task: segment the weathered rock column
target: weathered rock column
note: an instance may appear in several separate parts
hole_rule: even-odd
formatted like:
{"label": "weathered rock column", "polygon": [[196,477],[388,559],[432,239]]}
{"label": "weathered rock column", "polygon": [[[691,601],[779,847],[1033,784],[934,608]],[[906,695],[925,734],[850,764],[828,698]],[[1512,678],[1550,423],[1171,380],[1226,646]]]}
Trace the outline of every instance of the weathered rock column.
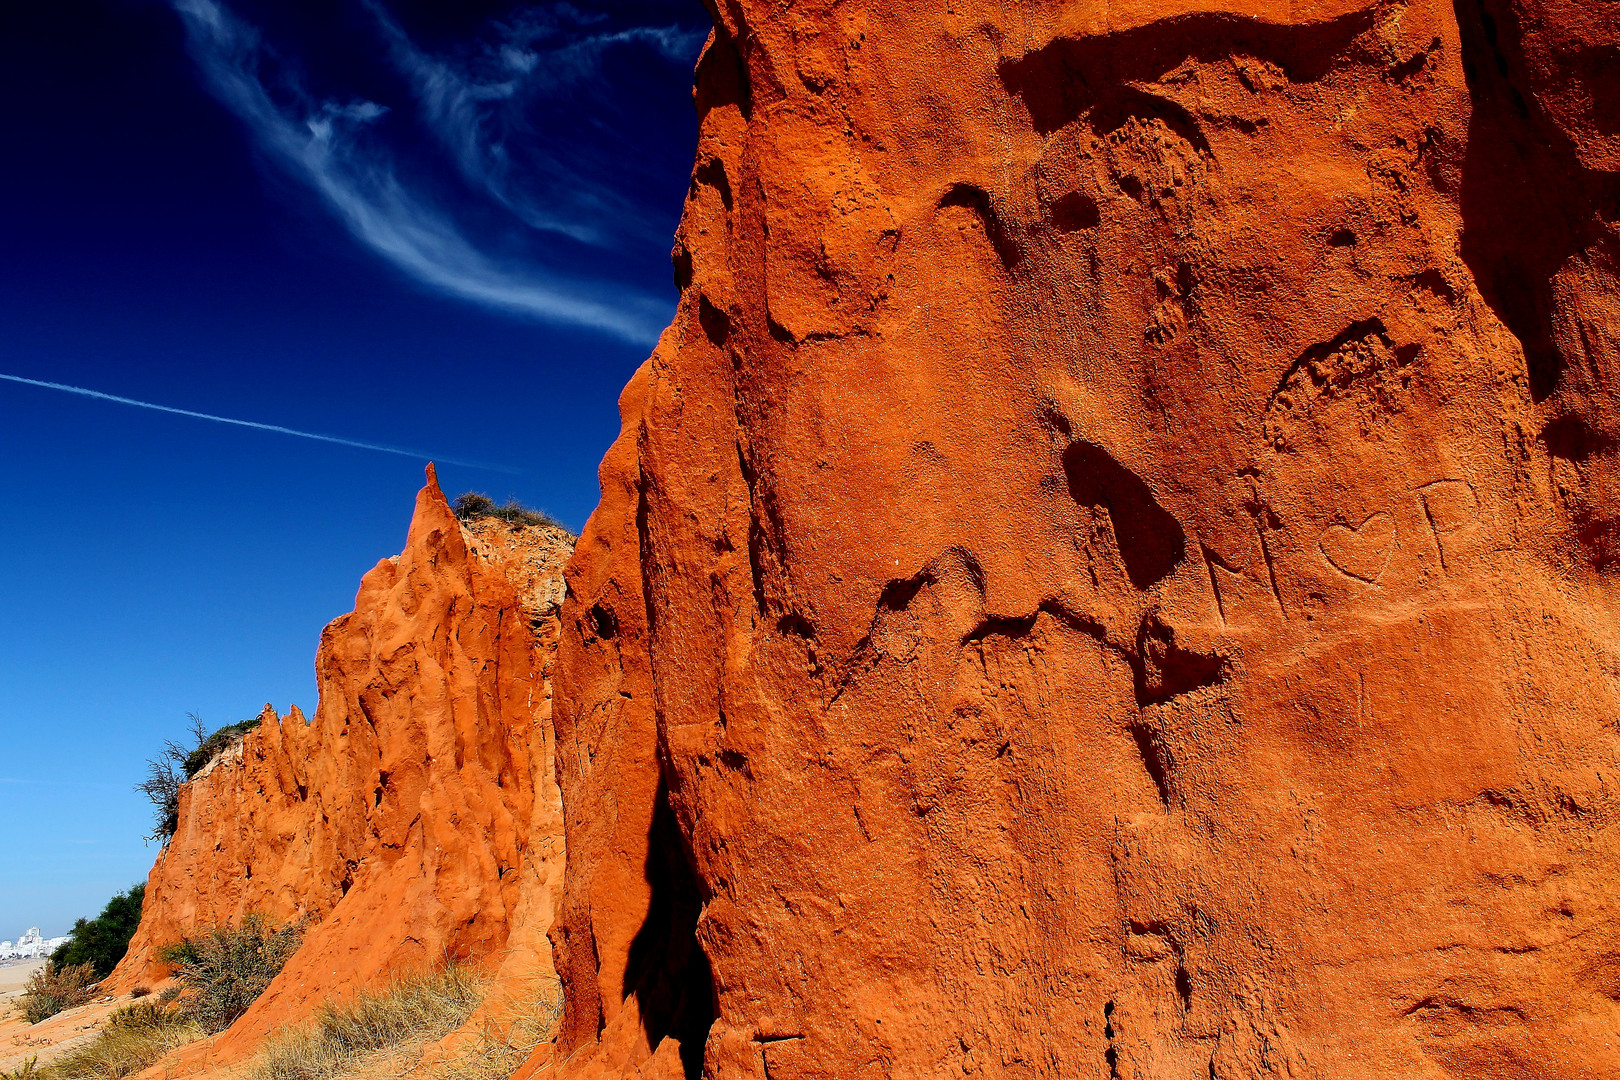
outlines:
{"label": "weathered rock column", "polygon": [[[603,468],[604,498],[573,560],[560,649],[559,768],[568,825],[567,898],[553,937],[571,997],[561,1053],[577,1076],[896,1077],[1620,1076],[1613,892],[1620,671],[1613,564],[1616,296],[1612,254],[1615,14],[1602,4],[1350,0],[758,5],[724,3],[696,78],[701,138],[674,261],[683,299],[673,324],[623,399],[624,430]],[[1559,229],[1529,236],[1509,219],[1520,211]]]}

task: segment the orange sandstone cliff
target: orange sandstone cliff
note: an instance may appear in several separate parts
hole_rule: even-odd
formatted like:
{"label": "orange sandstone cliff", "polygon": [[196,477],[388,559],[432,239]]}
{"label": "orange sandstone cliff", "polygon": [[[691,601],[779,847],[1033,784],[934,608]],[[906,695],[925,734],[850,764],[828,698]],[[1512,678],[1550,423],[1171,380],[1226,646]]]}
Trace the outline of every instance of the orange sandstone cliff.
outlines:
{"label": "orange sandstone cliff", "polygon": [[568,998],[555,1075],[692,1077],[1481,1078],[1619,1077],[1620,635],[1616,622],[1620,343],[1620,6],[1557,0],[1141,0],[725,3],[696,73],[701,136],[674,258],[682,299],[672,325],[622,398],[623,432],[602,467],[603,499],[569,564],[555,712],[569,864],[554,943]]}
{"label": "orange sandstone cliff", "polygon": [[[355,611],[322,639],[318,714],[265,725],[191,788],[176,842],[155,867],[141,934],[117,980],[149,977],[153,946],[182,928],[259,909],[316,920],[307,944],[261,1002],[207,1052],[223,1063],[320,999],[447,953],[555,966],[567,995],[561,1029],[518,1078],[1080,1077],[1101,1080],[1620,1078],[1620,944],[1613,885],[1620,871],[1620,631],[1617,626],[1620,327],[1620,6],[1559,0],[1081,0],[1063,3],[724,0],[697,72],[700,142],[673,259],[682,299],[670,329],[621,397],[622,433],[602,465],[603,500],[570,559],[559,617],[525,598],[564,548],[548,548],[514,578],[515,539],[460,529],[430,482],[403,555],[368,574]],[[555,633],[555,757],[545,702]]]}
{"label": "orange sandstone cliff", "polygon": [[140,929],[109,986],[120,990],[165,976],[156,950],[201,926],[236,922],[249,911],[310,924],[303,944],[262,998],[225,1035],[190,1055],[217,1064],[239,1059],[274,1029],[306,1015],[323,1000],[454,959],[541,976],[551,968],[544,937],[562,870],[560,796],[554,777],[550,679],[562,585],[560,570],[573,545],[568,534],[548,526],[515,528],[497,520],[458,523],[430,471],[402,555],[379,563],[362,581],[354,611],[325,628],[316,660],[320,705],[309,724],[296,709],[282,720],[267,708],[260,725],[183,789],[178,832],[152,869]]}

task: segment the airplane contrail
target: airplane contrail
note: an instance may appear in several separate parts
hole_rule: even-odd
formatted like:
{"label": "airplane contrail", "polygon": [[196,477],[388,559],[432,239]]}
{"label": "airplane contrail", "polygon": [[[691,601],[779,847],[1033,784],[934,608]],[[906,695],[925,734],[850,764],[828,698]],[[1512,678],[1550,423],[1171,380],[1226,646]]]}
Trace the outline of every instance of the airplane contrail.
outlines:
{"label": "airplane contrail", "polygon": [[348,447],[375,451],[469,467],[515,474],[522,471],[508,466],[426,453],[421,451],[294,429],[282,426],[238,419],[153,403],[76,386],[0,373],[0,380],[31,386],[56,390],[90,398],[176,415],[258,430],[294,436]]}

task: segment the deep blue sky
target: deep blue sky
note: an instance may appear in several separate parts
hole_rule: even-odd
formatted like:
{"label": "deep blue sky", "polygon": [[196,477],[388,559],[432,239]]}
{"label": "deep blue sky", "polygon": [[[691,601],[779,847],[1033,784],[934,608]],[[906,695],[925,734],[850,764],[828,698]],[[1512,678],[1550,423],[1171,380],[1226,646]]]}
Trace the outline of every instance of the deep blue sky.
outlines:
{"label": "deep blue sky", "polygon": [[[433,453],[447,492],[475,489],[541,506],[577,531],[597,500],[596,465],[617,430],[616,396],[674,306],[668,255],[695,139],[690,72],[708,23],[697,0],[532,5],[461,0],[56,0],[0,6],[0,372],[226,417]],[[55,935],[146,874],[157,849],[142,843],[151,815],[133,786],[164,739],[182,736],[190,710],[215,726],[254,715],[264,702],[314,709],[313,654],[322,625],[351,608],[360,575],[401,546],[425,459],[233,427],[0,380],[0,829],[0,940],[34,924]],[[500,463],[507,472],[445,462]]]}

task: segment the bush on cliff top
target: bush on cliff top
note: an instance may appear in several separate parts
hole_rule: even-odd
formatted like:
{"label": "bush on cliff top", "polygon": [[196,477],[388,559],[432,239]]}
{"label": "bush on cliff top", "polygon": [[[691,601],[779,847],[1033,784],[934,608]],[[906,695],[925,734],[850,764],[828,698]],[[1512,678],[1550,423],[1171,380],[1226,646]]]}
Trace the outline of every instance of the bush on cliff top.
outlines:
{"label": "bush on cliff top", "polygon": [[166,742],[158,757],[148,761],[148,779],[135,787],[153,803],[155,815],[153,832],[146,838],[167,844],[178,828],[179,789],[187,782],[194,778],[211,762],[245,734],[258,726],[261,721],[257,718],[222,727],[210,734],[200,716],[191,712],[191,734],[196,745],[188,747],[170,740]]}
{"label": "bush on cliff top", "polygon": [[78,918],[70,932],[69,939],[51,954],[50,961],[59,969],[89,964],[93,969],[96,979],[106,978],[122,959],[139,924],[146,886],[142,883],[112,897],[99,915],[93,919]]}
{"label": "bush on cliff top", "polygon": [[475,492],[467,492],[458,496],[451,504],[452,511],[459,520],[466,522],[487,518],[495,518],[516,526],[548,525],[561,528],[559,523],[548,514],[525,506],[511,498],[504,506],[498,505],[489,496]]}
{"label": "bush on cliff top", "polygon": [[[193,779],[212,761],[247,733],[257,728],[261,722],[258,717],[219,728],[204,739],[200,739],[197,747],[188,754],[183,765],[187,780]],[[200,721],[196,733],[200,735]]]}
{"label": "bush on cliff top", "polygon": [[38,1023],[67,1009],[84,1004],[92,999],[98,981],[93,968],[89,963],[59,968],[52,960],[48,962],[30,977],[18,1002],[28,1023]]}
{"label": "bush on cliff top", "polygon": [[211,927],[163,948],[159,959],[176,967],[175,976],[181,989],[177,1002],[180,1016],[196,1022],[208,1035],[223,1031],[241,1015],[268,986],[302,942],[303,924],[274,927],[261,915],[250,912],[239,927]]}

